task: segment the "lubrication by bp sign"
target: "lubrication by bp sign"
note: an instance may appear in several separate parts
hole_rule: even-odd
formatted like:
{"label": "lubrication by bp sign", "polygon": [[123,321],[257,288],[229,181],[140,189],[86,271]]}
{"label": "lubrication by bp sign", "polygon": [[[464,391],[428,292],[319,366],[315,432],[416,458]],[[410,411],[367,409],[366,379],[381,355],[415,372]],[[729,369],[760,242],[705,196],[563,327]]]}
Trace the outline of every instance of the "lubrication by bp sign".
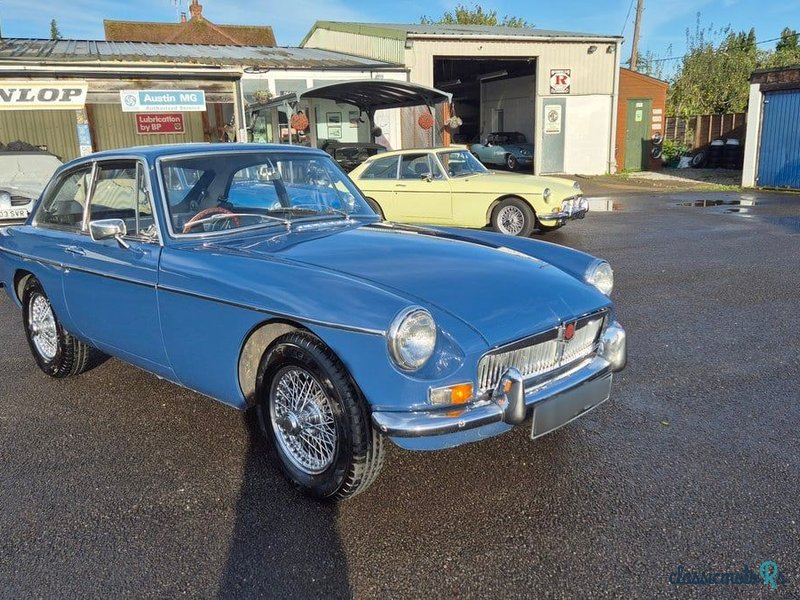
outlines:
{"label": "lubrication by bp sign", "polygon": [[125,112],[201,112],[206,110],[205,92],[201,90],[121,90],[120,95],[121,108]]}

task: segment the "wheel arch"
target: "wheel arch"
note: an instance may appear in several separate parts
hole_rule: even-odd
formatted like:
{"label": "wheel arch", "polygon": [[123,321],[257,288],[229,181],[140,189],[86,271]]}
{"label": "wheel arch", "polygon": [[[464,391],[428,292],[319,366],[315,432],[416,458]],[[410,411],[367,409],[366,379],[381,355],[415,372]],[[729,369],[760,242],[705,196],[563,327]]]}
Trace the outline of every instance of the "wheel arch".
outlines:
{"label": "wheel arch", "polygon": [[25,286],[30,278],[35,277],[33,273],[24,269],[18,269],[15,273],[13,278],[14,292],[18,301],[22,303],[22,297]]}
{"label": "wheel arch", "polygon": [[374,198],[365,194],[364,196],[370,206],[374,210],[376,206],[380,217],[384,220],[386,220],[385,214],[382,207],[378,201]]}
{"label": "wheel arch", "polygon": [[534,218],[538,220],[537,211],[530,201],[519,195],[511,193],[503,195],[495,199],[489,206],[486,213],[486,225],[491,225],[492,221],[492,216],[497,207],[504,201],[508,199],[517,199],[527,204],[533,212]]}
{"label": "wheel arch", "polygon": [[239,355],[237,370],[238,382],[247,406],[252,408],[257,402],[257,387],[258,371],[262,360],[265,353],[275,340],[285,334],[299,331],[303,331],[315,335],[308,328],[297,322],[284,319],[273,319],[261,323],[252,329],[246,338]]}

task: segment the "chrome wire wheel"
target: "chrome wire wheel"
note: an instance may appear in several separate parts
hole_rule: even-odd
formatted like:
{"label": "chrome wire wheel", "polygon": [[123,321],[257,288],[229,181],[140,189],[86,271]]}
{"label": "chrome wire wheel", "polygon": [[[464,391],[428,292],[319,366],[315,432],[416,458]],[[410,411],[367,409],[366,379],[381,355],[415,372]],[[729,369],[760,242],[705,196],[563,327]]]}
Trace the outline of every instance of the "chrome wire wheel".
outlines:
{"label": "chrome wire wheel", "polygon": [[56,357],[58,346],[58,335],[55,317],[50,304],[47,298],[41,294],[34,294],[30,301],[29,310],[29,325],[30,333],[34,346],[41,357],[48,361],[52,360]]}
{"label": "chrome wire wheel", "polygon": [[275,438],[283,453],[296,467],[306,473],[313,475],[321,473],[333,464],[337,446],[337,435],[331,400],[317,379],[305,369],[295,366],[287,366],[278,371],[273,380],[270,391],[269,405],[270,419]]}
{"label": "chrome wire wheel", "polygon": [[525,216],[520,208],[514,205],[505,205],[500,208],[497,214],[497,227],[500,233],[511,235],[519,235],[525,224]]}

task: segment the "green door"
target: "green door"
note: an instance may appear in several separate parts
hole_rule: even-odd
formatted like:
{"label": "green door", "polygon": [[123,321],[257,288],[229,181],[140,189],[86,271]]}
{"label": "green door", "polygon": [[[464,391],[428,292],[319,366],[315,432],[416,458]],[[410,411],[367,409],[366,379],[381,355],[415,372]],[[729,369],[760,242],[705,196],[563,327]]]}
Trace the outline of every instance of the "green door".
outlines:
{"label": "green door", "polygon": [[651,99],[646,99],[628,99],[625,147],[624,169],[631,171],[639,171],[647,168],[649,164],[649,148],[651,113]]}

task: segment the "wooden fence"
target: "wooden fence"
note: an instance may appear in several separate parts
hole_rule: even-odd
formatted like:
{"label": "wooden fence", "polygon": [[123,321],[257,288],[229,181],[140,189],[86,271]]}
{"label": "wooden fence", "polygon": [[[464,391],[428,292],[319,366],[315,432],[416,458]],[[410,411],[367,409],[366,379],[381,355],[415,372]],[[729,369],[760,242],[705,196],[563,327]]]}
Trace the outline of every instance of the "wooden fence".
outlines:
{"label": "wooden fence", "polygon": [[696,150],[705,149],[714,139],[737,138],[743,144],[746,128],[746,113],[731,113],[727,114],[701,115],[686,118],[678,117],[666,117],[664,138],[679,142],[684,142]]}

